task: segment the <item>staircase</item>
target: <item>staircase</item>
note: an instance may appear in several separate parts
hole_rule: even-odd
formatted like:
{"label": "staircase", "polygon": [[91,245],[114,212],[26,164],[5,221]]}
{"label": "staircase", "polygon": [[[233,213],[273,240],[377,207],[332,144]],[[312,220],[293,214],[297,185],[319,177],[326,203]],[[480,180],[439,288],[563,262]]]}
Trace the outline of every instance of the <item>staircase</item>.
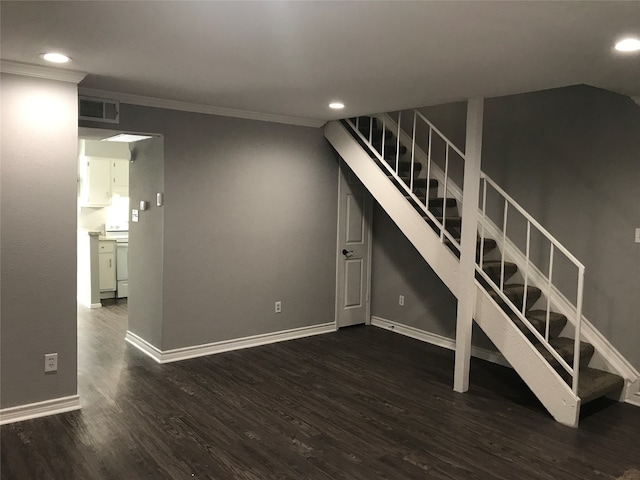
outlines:
{"label": "staircase", "polygon": [[[475,302],[474,319],[556,420],[566,425],[577,427],[581,405],[605,395],[619,397],[626,381],[622,376],[588,366],[596,349],[580,337],[583,266],[575,260],[578,271],[578,296],[575,306],[575,317],[554,311],[552,300],[559,296],[551,280],[554,254],[564,253],[572,260],[571,254],[552,238],[548,277],[543,276],[530,259],[529,246],[530,228],[536,228],[550,236],[534,219],[528,216],[526,262],[520,265],[506,257],[505,250],[513,247],[507,237],[507,209],[520,207],[486,176],[482,173],[483,204],[478,216],[478,238],[476,244]],[[457,155],[464,162],[464,154],[454,146],[427,119],[421,118],[428,126],[428,136],[416,137],[416,130],[421,114],[414,110],[412,128],[401,128],[400,113],[396,121],[390,116],[361,117],[328,123],[325,127],[325,136],[390,217],[456,297],[460,296],[458,278],[462,221],[460,216],[463,193],[449,175],[450,159]],[[487,191],[492,188],[505,197],[503,230],[497,238],[490,238],[485,231],[499,232],[500,228],[491,221],[486,204]],[[446,145],[441,162],[434,160],[436,136]],[[575,337],[562,336],[567,331]],[[427,159],[425,165],[418,159]]]}

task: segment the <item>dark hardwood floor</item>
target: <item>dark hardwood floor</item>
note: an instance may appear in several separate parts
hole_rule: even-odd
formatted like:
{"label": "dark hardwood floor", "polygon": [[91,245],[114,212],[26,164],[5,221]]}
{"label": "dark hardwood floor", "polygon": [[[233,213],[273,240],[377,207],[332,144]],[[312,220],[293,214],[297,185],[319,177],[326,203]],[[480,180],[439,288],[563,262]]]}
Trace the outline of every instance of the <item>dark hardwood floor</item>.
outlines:
{"label": "dark hardwood floor", "polygon": [[462,395],[452,392],[453,353],[373,327],[355,327],[324,335],[164,365],[160,365],[125,343],[126,303],[95,310],[79,309],[79,388],[83,410],[9,425],[0,428],[1,480],[142,479],[299,479],[505,479],[576,480],[617,478],[627,469],[640,467],[640,409],[629,405],[600,402],[585,410],[579,430],[556,424],[511,369],[473,360],[470,392]]}

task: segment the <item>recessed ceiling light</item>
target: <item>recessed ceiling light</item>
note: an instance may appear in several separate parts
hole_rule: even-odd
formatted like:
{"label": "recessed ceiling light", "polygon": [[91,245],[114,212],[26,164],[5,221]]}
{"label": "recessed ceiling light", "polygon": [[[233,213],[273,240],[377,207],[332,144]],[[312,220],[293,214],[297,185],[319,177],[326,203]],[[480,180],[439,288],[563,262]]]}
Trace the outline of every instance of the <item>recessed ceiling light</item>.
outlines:
{"label": "recessed ceiling light", "polygon": [[640,40],[636,38],[626,38],[616,43],[615,49],[622,52],[631,52],[640,51]]}
{"label": "recessed ceiling light", "polygon": [[346,106],[343,103],[339,102],[333,102],[329,104],[329,107],[333,109],[342,109]]}
{"label": "recessed ceiling light", "polygon": [[152,138],[152,136],[146,135],[130,134],[124,133],[120,133],[122,134],[117,134],[113,136],[102,139],[101,141],[119,142],[123,142],[128,143],[135,142],[141,140]]}
{"label": "recessed ceiling light", "polygon": [[45,60],[49,62],[56,63],[67,63],[71,61],[71,58],[63,54],[59,53],[55,53],[51,52],[52,53],[47,53],[41,54],[41,57]]}

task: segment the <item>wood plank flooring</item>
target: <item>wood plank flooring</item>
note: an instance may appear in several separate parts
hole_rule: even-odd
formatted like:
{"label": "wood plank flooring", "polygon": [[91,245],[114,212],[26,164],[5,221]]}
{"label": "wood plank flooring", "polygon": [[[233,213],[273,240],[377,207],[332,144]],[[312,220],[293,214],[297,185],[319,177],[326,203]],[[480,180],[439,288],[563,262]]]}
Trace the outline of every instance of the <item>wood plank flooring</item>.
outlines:
{"label": "wood plank flooring", "polygon": [[126,303],[95,310],[79,309],[79,387],[83,410],[4,426],[0,430],[1,480],[242,479],[250,480],[285,479],[369,479],[503,479],[564,480],[613,479],[629,468],[640,468],[640,409],[626,404],[595,403],[584,415],[577,431],[555,423],[511,369],[472,360],[471,389],[466,395],[452,392],[453,353],[373,327],[354,327],[330,334],[164,365],[160,365],[125,343]]}

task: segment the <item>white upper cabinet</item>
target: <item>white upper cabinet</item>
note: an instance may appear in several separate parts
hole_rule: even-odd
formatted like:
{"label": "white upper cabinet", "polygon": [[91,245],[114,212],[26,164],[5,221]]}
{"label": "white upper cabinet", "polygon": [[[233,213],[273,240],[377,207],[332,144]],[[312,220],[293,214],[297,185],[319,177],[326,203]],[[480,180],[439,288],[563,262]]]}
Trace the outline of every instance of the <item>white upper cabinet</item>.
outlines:
{"label": "white upper cabinet", "polygon": [[111,165],[112,193],[125,197],[129,197],[129,161],[125,159],[112,159]]}
{"label": "white upper cabinet", "polygon": [[129,197],[129,163],[130,153],[127,144],[121,144],[88,140],[80,140],[80,205],[86,207],[103,207],[111,205],[113,195],[124,197]]}
{"label": "white upper cabinet", "polygon": [[81,205],[86,206],[99,207],[111,205],[112,188],[111,167],[112,160],[107,158],[97,157],[84,157],[85,164],[84,175],[82,175],[82,182]]}

